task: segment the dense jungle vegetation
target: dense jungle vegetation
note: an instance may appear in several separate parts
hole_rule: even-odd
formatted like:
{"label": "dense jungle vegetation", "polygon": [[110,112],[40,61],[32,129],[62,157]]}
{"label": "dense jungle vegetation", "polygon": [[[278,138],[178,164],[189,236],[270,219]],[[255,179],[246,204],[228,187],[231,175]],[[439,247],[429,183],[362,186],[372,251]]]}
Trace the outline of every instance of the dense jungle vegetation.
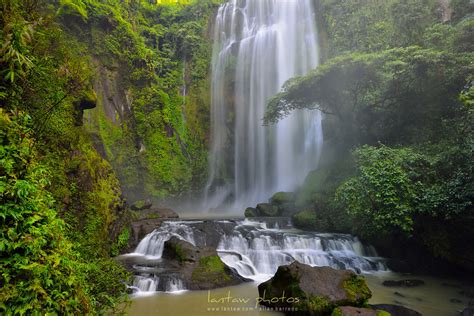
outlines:
{"label": "dense jungle vegetation", "polygon": [[[69,314],[102,314],[126,305],[127,272],[112,259],[126,245],[129,234],[128,224],[133,218],[124,199],[134,200],[145,196],[157,199],[184,198],[201,188],[207,177],[207,149],[209,134],[210,78],[212,16],[221,0],[196,0],[187,5],[158,5],[153,0],[0,0],[0,286],[0,314],[10,315]],[[388,255],[407,257],[426,255],[420,267],[439,259],[472,272],[474,257],[469,240],[473,241],[473,97],[473,4],[468,0],[452,0],[449,9],[432,0],[375,1],[369,0],[318,0],[317,5],[323,65],[307,76],[290,80],[279,95],[270,101],[266,121],[271,124],[295,108],[319,108],[324,113],[325,151],[321,168],[310,174],[298,194],[298,203],[304,210],[295,216],[311,229],[353,232],[376,244]],[[389,246],[397,243],[412,246],[405,249]]]}
{"label": "dense jungle vegetation", "polygon": [[139,191],[154,197],[163,197],[189,191],[205,178],[208,99],[208,79],[210,45],[208,22],[215,9],[214,1],[199,1],[188,6],[158,5],[145,1],[102,1],[86,0],[36,1],[1,0],[0,5],[1,16],[0,71],[0,201],[1,239],[0,313],[5,315],[22,314],[97,314],[116,308],[126,299],[127,272],[112,259],[126,243],[130,232],[126,225],[131,217],[123,198],[123,191],[132,197]]}
{"label": "dense jungle vegetation", "polygon": [[318,109],[325,114],[324,126],[325,150],[321,168],[310,174],[300,191],[298,204],[306,209],[295,216],[296,221],[311,229],[350,232],[361,236],[377,246],[386,255],[410,259],[413,264],[411,268],[428,269],[444,261],[470,271],[474,265],[472,248],[467,241],[473,239],[474,208],[473,137],[473,62],[474,35],[473,4],[468,1],[452,1],[449,9],[436,1],[341,1],[323,0],[319,2],[321,40],[324,45],[324,64],[307,76],[289,80],[280,93],[270,100],[265,119],[267,125],[276,122],[293,110],[305,108]]}

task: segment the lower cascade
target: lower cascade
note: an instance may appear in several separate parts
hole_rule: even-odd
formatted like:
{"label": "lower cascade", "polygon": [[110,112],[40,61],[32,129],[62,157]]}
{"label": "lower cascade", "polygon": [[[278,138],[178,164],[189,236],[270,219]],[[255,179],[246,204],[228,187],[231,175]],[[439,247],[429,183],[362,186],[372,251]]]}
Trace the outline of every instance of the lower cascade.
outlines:
{"label": "lower cascade", "polygon": [[134,282],[130,287],[137,295],[154,293],[158,291],[167,292],[177,292],[186,290],[186,285],[175,268],[169,267],[162,257],[165,242],[174,236],[201,248],[206,246],[216,248],[221,260],[228,266],[236,271],[242,277],[261,282],[271,278],[279,266],[289,264],[295,260],[312,266],[328,266],[338,269],[348,269],[360,273],[370,273],[387,270],[384,259],[379,257],[373,247],[362,244],[357,237],[345,234],[332,234],[308,232],[298,230],[293,227],[290,220],[286,218],[279,219],[182,221],[166,221],[158,228],[143,238],[133,253],[124,255],[125,260],[132,262],[132,267],[135,272]]}

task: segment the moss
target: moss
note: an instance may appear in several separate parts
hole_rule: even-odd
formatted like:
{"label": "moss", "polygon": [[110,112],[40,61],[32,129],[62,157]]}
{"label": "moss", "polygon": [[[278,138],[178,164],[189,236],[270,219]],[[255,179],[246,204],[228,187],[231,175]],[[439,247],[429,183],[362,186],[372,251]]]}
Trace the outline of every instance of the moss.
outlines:
{"label": "moss", "polygon": [[392,316],[392,314],[386,311],[379,310],[375,311],[377,312],[377,316]]}
{"label": "moss", "polygon": [[305,210],[295,214],[292,218],[294,226],[298,228],[307,229],[314,229],[316,228],[317,220],[316,212],[312,210]]}
{"label": "moss", "polygon": [[172,249],[176,255],[177,258],[179,262],[184,262],[186,257],[185,253],[183,249],[180,245],[176,244],[173,244],[172,247]]}
{"label": "moss", "polygon": [[343,282],[342,286],[345,290],[350,300],[354,302],[358,306],[363,306],[367,305],[368,300],[371,298],[372,294],[365,280],[362,276],[352,275],[351,277]]}
{"label": "moss", "polygon": [[194,270],[192,274],[192,280],[196,282],[206,282],[216,283],[224,281],[229,281],[231,278],[227,272],[225,264],[221,260],[218,256],[208,256],[200,259],[198,265]]}
{"label": "moss", "polygon": [[331,316],[344,316],[344,315],[341,310],[340,308],[335,308],[332,313]]}
{"label": "moss", "polygon": [[298,310],[299,311],[309,315],[326,315],[330,313],[332,309],[336,306],[328,301],[325,297],[313,296],[306,299],[295,305]]}

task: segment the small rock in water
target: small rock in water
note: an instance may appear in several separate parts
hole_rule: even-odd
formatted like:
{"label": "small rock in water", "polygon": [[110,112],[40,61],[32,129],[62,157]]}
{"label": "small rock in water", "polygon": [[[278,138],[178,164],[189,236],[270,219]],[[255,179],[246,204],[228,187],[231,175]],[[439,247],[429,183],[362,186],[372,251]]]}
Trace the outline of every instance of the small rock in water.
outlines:
{"label": "small rock in water", "polygon": [[343,306],[336,308],[332,313],[332,315],[336,316],[376,316],[379,314],[376,310],[365,308],[361,308],[349,306]]}
{"label": "small rock in water", "polygon": [[412,279],[409,279],[405,280],[387,280],[382,283],[384,286],[391,287],[414,287],[423,285],[426,283],[422,280]]}
{"label": "small rock in water", "polygon": [[370,307],[377,310],[381,310],[385,311],[389,313],[393,316],[420,316],[422,315],[418,312],[400,305],[400,304],[396,305],[388,304],[376,304],[374,305],[370,305]]}
{"label": "small rock in water", "polygon": [[399,292],[394,292],[394,295],[404,298],[405,298],[407,297]]}
{"label": "small rock in water", "polygon": [[462,301],[456,298],[451,298],[450,301],[452,303],[462,303]]}

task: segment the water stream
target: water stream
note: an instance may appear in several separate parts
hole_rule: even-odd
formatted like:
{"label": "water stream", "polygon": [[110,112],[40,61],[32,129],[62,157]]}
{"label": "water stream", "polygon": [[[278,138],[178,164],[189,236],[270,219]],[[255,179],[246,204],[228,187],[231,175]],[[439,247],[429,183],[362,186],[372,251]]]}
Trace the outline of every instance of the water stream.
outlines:
{"label": "water stream", "polygon": [[293,190],[303,181],[308,172],[316,168],[321,150],[323,139],[321,124],[321,114],[317,111],[296,111],[275,126],[262,127],[262,120],[268,100],[279,91],[286,80],[295,76],[305,74],[318,65],[318,46],[315,13],[311,0],[288,1],[272,0],[231,0],[220,7],[216,16],[212,65],[211,138],[209,165],[210,175],[205,190],[203,209],[220,207],[225,204],[227,210],[236,209],[241,210],[245,207],[266,200],[273,192]]}
{"label": "water stream", "polygon": [[161,259],[165,241],[174,236],[200,247],[209,246],[216,248],[219,255],[225,264],[233,268],[242,276],[259,282],[264,281],[272,277],[279,266],[288,264],[296,260],[312,266],[330,266],[337,269],[349,269],[359,273],[369,273],[387,270],[383,259],[378,256],[374,248],[363,244],[354,236],[343,234],[323,234],[301,231],[294,228],[288,218],[249,220],[166,221],[157,229],[143,238],[133,253],[125,255],[132,258],[136,274],[133,286],[136,295],[147,295],[157,291],[172,292],[185,290],[186,286],[180,278],[174,267],[168,267],[166,262]]}
{"label": "water stream", "polygon": [[[135,278],[131,287],[134,291],[132,304],[127,315],[147,315],[159,310],[164,315],[209,315],[229,312],[233,315],[269,315],[278,313],[263,310],[261,306],[255,304],[258,295],[257,288],[258,284],[272,277],[279,265],[287,264],[295,260],[314,266],[329,266],[339,269],[350,269],[365,276],[367,282],[373,293],[371,304],[386,303],[403,305],[430,316],[453,316],[474,300],[461,294],[464,285],[458,280],[445,280],[428,276],[401,275],[387,270],[384,259],[379,257],[373,247],[363,244],[354,236],[343,234],[324,234],[305,232],[294,228],[287,218],[246,220],[239,219],[225,220],[180,220],[164,222],[160,227],[145,237],[133,252],[124,256],[125,260],[133,262]],[[209,291],[187,291],[177,268],[168,265],[161,257],[164,242],[174,236],[199,246],[209,246],[217,248],[219,255],[224,262],[235,269],[242,275],[254,281],[245,284]],[[396,288],[383,286],[382,281],[399,279],[414,278],[424,280],[425,284],[419,287],[409,288]],[[231,297],[246,299],[237,304],[231,303],[214,304],[209,302],[209,294],[212,298]]]}

